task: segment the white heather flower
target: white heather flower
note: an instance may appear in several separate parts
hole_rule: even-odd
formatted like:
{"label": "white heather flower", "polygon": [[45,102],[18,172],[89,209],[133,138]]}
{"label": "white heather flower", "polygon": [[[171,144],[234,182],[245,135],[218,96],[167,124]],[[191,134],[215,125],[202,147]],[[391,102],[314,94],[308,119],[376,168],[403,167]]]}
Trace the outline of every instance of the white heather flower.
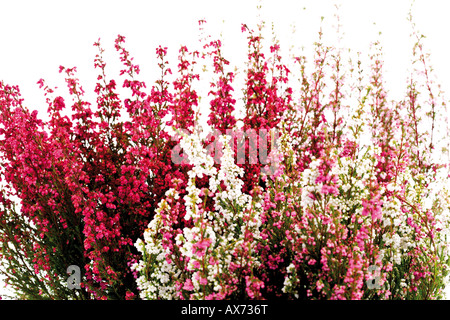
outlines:
{"label": "white heather flower", "polygon": [[386,189],[390,192],[394,191],[394,189],[395,185],[393,183],[389,183],[386,187]]}
{"label": "white heather flower", "polygon": [[293,273],[295,271],[295,267],[292,263],[287,267],[286,271],[287,269],[287,273]]}

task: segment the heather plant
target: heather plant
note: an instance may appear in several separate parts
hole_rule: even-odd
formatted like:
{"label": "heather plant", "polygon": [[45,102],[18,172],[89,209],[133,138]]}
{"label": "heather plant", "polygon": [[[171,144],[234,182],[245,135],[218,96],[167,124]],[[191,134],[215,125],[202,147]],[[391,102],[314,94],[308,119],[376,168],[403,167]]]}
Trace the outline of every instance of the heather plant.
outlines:
{"label": "heather plant", "polygon": [[[373,42],[367,73],[360,54],[346,58],[346,51],[324,43],[322,29],[314,46],[312,64],[303,56],[292,56],[293,65],[289,68],[281,56],[281,45],[275,38],[269,43],[265,42],[263,21],[255,31],[243,24],[241,30],[247,36],[248,52],[242,87],[242,107],[234,88],[239,85],[222,48],[222,42],[205,36],[198,51],[181,46],[174,80],[168,81],[172,74],[165,47],[156,48],[160,77],[150,89],[139,78],[140,69],[124,46],[125,38],[119,35],[114,43],[122,64],[122,86],[132,94],[125,98],[119,96],[116,80],[108,80],[100,40],[93,45],[99,49],[93,64],[99,72],[95,91],[97,98],[95,107],[83,99],[84,92],[76,76],[76,68],[60,67],[73,101],[69,112],[65,100],[43,81],[38,82],[47,99],[49,121],[42,121],[23,104],[18,87],[0,82],[0,145],[2,190],[0,197],[1,272],[20,299],[439,299],[446,282],[449,261],[448,240],[450,213],[448,137],[445,100],[432,79],[431,67],[423,46],[423,37],[417,32],[410,15],[414,41],[411,72],[402,101],[391,101],[383,79],[383,55],[380,41]],[[74,264],[82,269],[81,289],[70,289],[67,284],[67,268]],[[209,86],[207,124],[199,122],[203,111],[197,85]],[[212,65],[212,74],[197,70],[200,63]],[[206,21],[200,20],[200,31],[204,31]]]}

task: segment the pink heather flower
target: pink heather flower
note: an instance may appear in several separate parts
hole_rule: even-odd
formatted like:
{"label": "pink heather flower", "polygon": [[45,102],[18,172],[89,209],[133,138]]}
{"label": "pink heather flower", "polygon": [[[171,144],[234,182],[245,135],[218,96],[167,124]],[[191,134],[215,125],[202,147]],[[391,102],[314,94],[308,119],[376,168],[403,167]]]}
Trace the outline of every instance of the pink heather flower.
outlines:
{"label": "pink heather flower", "polygon": [[265,287],[264,282],[258,279],[253,278],[249,276],[245,276],[246,284],[246,291],[248,295],[251,299],[256,299],[260,298],[261,295],[260,290]]}
{"label": "pink heather flower", "polygon": [[191,279],[187,279],[183,287],[183,289],[187,291],[191,291],[194,290],[194,287]]}
{"label": "pink heather flower", "polygon": [[323,282],[320,280],[319,279],[316,283],[316,287],[318,291],[321,291],[324,286]]}
{"label": "pink heather flower", "polygon": [[218,264],[218,262],[212,255],[209,260],[209,264],[212,265]]}
{"label": "pink heather flower", "polygon": [[206,238],[201,241],[193,245],[193,249],[195,254],[199,257],[201,258],[205,255],[206,251],[206,249],[210,246],[211,242],[211,239],[207,238]]}
{"label": "pink heather flower", "polygon": [[381,208],[382,202],[379,198],[380,197],[378,194],[377,196],[373,196],[370,200],[363,199],[362,202],[363,209],[362,212],[362,216],[366,216],[370,213],[373,220],[373,221],[380,220],[381,220],[382,214]]}
{"label": "pink heather flower", "polygon": [[315,259],[311,259],[308,261],[308,265],[313,265],[317,262],[316,261]]}
{"label": "pink heather flower", "polygon": [[194,269],[199,269],[201,266],[199,261],[198,260],[194,260],[192,264],[193,264]]}
{"label": "pink heather flower", "polygon": [[39,84],[39,88],[42,88],[44,85],[44,81],[41,77],[41,79],[38,79],[40,80],[36,83]]}
{"label": "pink heather flower", "polygon": [[333,185],[332,186],[328,185],[323,185],[321,191],[321,193],[325,195],[330,194],[332,194],[336,196],[339,194],[338,187]]}

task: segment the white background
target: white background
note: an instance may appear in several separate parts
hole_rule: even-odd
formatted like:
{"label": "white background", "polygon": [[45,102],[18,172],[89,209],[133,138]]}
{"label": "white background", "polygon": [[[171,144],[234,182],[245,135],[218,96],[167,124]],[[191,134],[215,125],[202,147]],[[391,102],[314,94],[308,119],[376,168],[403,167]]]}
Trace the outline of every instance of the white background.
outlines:
{"label": "white background", "polygon": [[[198,46],[199,33],[197,21],[203,18],[207,20],[206,30],[217,38],[222,31],[225,55],[232,65],[242,66],[247,52],[246,39],[240,30],[241,23],[246,23],[252,28],[256,28],[258,14],[265,20],[268,28],[273,22],[282,47],[286,49],[292,45],[294,54],[301,53],[301,47],[305,45],[305,53],[311,53],[319,29],[320,17],[324,15],[324,30],[332,37],[335,10],[333,1],[316,0],[290,1],[284,0],[262,1],[262,9],[257,11],[258,2],[254,0],[229,0],[225,1],[209,0],[186,1],[180,0],[148,1],[114,1],[79,0],[75,1],[1,1],[0,8],[0,79],[11,85],[19,85],[26,105],[30,110],[37,109],[40,117],[45,118],[46,107],[44,97],[36,82],[42,77],[51,86],[59,86],[58,95],[68,96],[63,75],[58,73],[59,66],[77,67],[80,80],[90,102],[95,106],[95,97],[93,93],[97,73],[92,62],[97,51],[93,44],[99,37],[106,51],[107,75],[121,84],[117,71],[120,66],[118,56],[114,48],[114,41],[118,33],[126,37],[126,46],[142,71],[140,79],[146,81],[148,88],[156,78],[156,65],[155,48],[159,45],[168,47],[172,71],[176,70],[176,56],[180,45],[185,45],[189,48]],[[393,98],[400,97],[403,92],[411,50],[409,36],[411,29],[406,17],[410,7],[410,1],[396,0],[361,1],[355,0],[342,0],[339,12],[344,35],[343,45],[367,55],[370,42],[375,41],[380,30],[385,57],[385,80]],[[449,38],[447,33],[450,28],[448,16],[450,5],[447,0],[417,0],[413,7],[413,15],[419,31],[427,36],[424,42],[426,50],[430,52],[435,73],[444,91],[450,89],[450,79]],[[296,32],[292,33],[292,25],[296,25]]]}

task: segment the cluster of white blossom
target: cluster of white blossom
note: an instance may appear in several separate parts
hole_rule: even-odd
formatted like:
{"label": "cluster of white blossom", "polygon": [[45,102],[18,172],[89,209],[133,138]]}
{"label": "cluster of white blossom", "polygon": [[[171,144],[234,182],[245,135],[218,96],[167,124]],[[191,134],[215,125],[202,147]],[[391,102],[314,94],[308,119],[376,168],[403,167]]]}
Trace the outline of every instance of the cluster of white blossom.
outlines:
{"label": "cluster of white blossom", "polygon": [[[170,300],[176,298],[176,293],[173,280],[178,278],[181,273],[175,266],[167,261],[166,257],[170,257],[170,252],[163,247],[162,240],[162,233],[168,230],[164,223],[162,213],[171,209],[164,198],[159,204],[154,217],[149,224],[144,233],[144,242],[140,238],[136,241],[135,246],[144,258],[130,268],[140,274],[136,280],[140,293],[140,298],[153,300],[159,298]],[[175,195],[176,193],[174,189],[170,189],[165,195]]]}
{"label": "cluster of white blossom", "polygon": [[[416,175],[414,180],[411,170],[407,169],[398,175],[396,184],[392,183],[385,187],[390,191],[399,191],[402,184],[406,186],[406,191],[402,194],[408,204],[414,204],[414,208],[410,216],[419,224],[422,217],[426,216],[427,212],[431,212],[432,217],[436,220],[435,232],[432,250],[437,250],[444,258],[449,256],[449,251],[450,239],[449,235],[450,229],[450,218],[448,193],[445,188],[448,183],[448,179],[439,176],[439,171],[436,180],[430,182],[426,188],[414,181],[426,178],[422,175]],[[383,222],[385,226],[392,226],[393,232],[387,233],[383,235],[383,239],[392,256],[392,262],[397,264],[401,263],[402,255],[409,251],[409,249],[419,246],[427,246],[428,238],[424,237],[418,240],[416,236],[416,232],[407,222],[407,216],[400,211],[400,201],[394,198],[389,201],[386,201],[383,209]],[[426,232],[427,227],[423,226],[422,230]]]}
{"label": "cluster of white blossom", "polygon": [[446,168],[441,168],[436,170],[435,180],[431,181],[426,188],[426,196],[421,198],[423,201],[422,206],[424,211],[430,210],[435,213],[434,216],[436,223],[436,227],[440,230],[436,237],[437,239],[436,243],[445,256],[450,256],[450,192],[448,172]]}
{"label": "cluster of white blossom", "polygon": [[200,211],[199,205],[202,201],[198,194],[202,191],[195,186],[195,177],[203,178],[203,175],[214,176],[218,170],[214,166],[214,160],[206,151],[202,146],[201,142],[200,133],[188,135],[182,132],[182,137],[180,144],[188,158],[189,163],[193,165],[192,169],[188,173],[188,177],[189,177],[187,189],[188,193],[184,198],[186,205],[186,212],[185,219],[188,220]]}
{"label": "cluster of white blossom", "polygon": [[[333,197],[329,199],[329,204],[342,211],[345,211],[353,207],[364,198],[368,196],[366,185],[370,180],[374,178],[374,173],[373,162],[360,152],[355,160],[345,157],[339,157],[336,155],[335,161],[328,174],[337,178],[337,185],[341,187],[343,193],[349,195],[349,197]],[[301,175],[301,188],[302,188],[301,203],[303,208],[310,207],[315,203],[312,197],[312,193],[321,193],[323,184],[321,182],[317,183],[316,180],[320,175],[318,168],[321,164],[323,160],[313,158],[308,168],[303,171]]]}
{"label": "cluster of white blossom", "polygon": [[311,196],[313,192],[319,192],[320,188],[316,181],[317,177],[319,176],[319,172],[316,169],[321,163],[319,159],[313,159],[310,164],[308,168],[304,170],[301,174],[301,185],[302,189],[301,200],[301,206],[305,208],[310,207],[314,204],[314,200]]}
{"label": "cluster of white blossom", "polygon": [[282,292],[286,293],[290,293],[294,295],[297,299],[299,297],[298,290],[296,289],[299,283],[300,283],[299,279],[297,275],[295,266],[291,263],[286,269],[287,275],[285,278],[283,285]]}
{"label": "cluster of white blossom", "polygon": [[291,134],[288,133],[287,125],[283,118],[283,120],[280,123],[279,127],[281,128],[281,133],[279,137],[276,141],[274,141],[277,146],[277,150],[282,154],[284,158],[291,157],[292,157],[292,162],[295,163],[297,162],[298,156],[296,152],[294,152],[294,146],[295,146],[299,145],[298,138],[294,138]]}
{"label": "cluster of white blossom", "polygon": [[[221,281],[223,274],[229,272],[232,261],[236,264],[238,256],[240,250],[246,241],[245,236],[245,229],[249,228],[252,232],[255,242],[259,235],[259,229],[261,222],[258,211],[254,207],[253,200],[250,195],[242,193],[243,181],[238,177],[243,175],[243,169],[238,166],[234,163],[234,154],[229,144],[229,136],[222,136],[218,139],[223,146],[223,153],[220,168],[216,175],[211,175],[210,182],[210,192],[215,193],[214,200],[214,211],[205,212],[205,217],[207,220],[207,225],[202,227],[213,241],[208,247],[209,257],[214,257],[214,263],[207,263],[207,273],[206,277],[207,283],[213,287],[213,291],[219,292],[223,289]],[[187,239],[185,234],[185,246],[190,247],[202,240],[199,238],[202,233],[205,238],[204,232],[203,234],[199,228],[192,233],[198,237]],[[192,298],[201,297],[200,287],[198,285],[198,278],[192,276],[192,280],[195,289]],[[255,258],[250,256],[253,261],[245,261],[245,263],[258,263]],[[192,256],[192,260],[202,262],[200,257]],[[222,190],[219,186],[222,181],[227,190]]]}
{"label": "cluster of white blossom", "polygon": [[[140,274],[137,282],[142,299],[172,299],[176,297],[175,281],[180,279],[180,274],[184,273],[183,279],[191,280],[192,286],[189,290],[192,298],[204,298],[204,285],[210,286],[214,292],[219,293],[224,288],[221,283],[224,273],[229,273],[232,262],[236,264],[241,260],[237,258],[244,246],[254,248],[259,237],[260,217],[262,207],[261,203],[249,195],[242,193],[243,181],[238,177],[243,175],[243,169],[234,163],[234,154],[229,144],[229,136],[220,136],[219,140],[224,148],[219,171],[214,166],[214,160],[202,147],[201,140],[198,135],[182,135],[182,139],[180,144],[193,167],[188,173],[189,178],[184,199],[186,210],[185,219],[193,221],[193,227],[186,227],[175,237],[175,243],[184,260],[188,262],[185,269],[181,270],[176,266],[170,253],[163,248],[161,235],[165,228],[162,219],[161,211],[170,212],[170,207],[166,200],[162,200],[154,217],[144,235],[144,242],[140,239],[136,242],[136,246],[142,254],[144,259],[132,267]],[[196,187],[195,177],[210,176],[209,185],[209,190],[201,190]],[[211,212],[202,207],[202,203],[205,197],[213,197],[215,210]],[[243,261],[243,265],[249,263],[258,264],[257,258],[250,253],[248,257],[251,261]],[[174,190],[170,190],[166,195],[176,197]],[[250,243],[246,236],[250,232],[252,236]],[[220,186],[222,181],[226,189],[222,190]],[[146,268],[151,271],[145,273]]]}

